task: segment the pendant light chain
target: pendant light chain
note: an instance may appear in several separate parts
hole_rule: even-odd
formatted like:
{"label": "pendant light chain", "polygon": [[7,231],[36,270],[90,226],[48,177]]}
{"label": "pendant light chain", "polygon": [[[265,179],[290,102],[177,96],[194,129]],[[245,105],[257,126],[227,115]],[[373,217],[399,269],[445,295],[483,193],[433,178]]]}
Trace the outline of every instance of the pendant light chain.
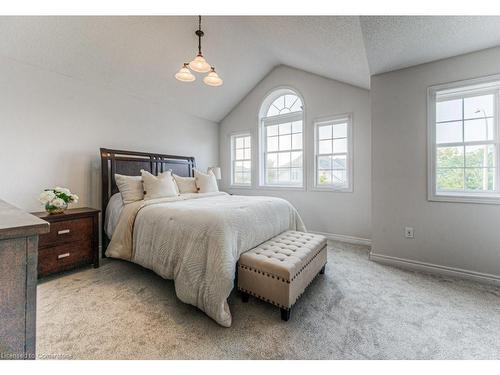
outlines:
{"label": "pendant light chain", "polygon": [[199,17],[199,23],[198,36],[199,43],[198,44],[198,50],[200,55],[202,54],[201,49],[201,38],[203,34],[202,30],[201,29],[201,14]]}

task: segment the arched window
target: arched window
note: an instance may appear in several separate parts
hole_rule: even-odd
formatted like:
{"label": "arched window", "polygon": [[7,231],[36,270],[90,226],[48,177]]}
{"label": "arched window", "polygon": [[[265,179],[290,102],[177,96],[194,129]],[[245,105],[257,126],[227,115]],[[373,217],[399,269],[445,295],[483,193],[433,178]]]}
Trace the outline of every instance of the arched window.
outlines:
{"label": "arched window", "polygon": [[261,171],[260,186],[268,186],[303,187],[304,174],[303,165],[303,103],[301,97],[293,89],[282,88],[274,91],[266,97],[261,107],[259,115],[261,130]]}
{"label": "arched window", "polygon": [[300,98],[295,94],[290,93],[286,94],[280,96],[273,101],[269,107],[267,112],[266,117],[269,117],[288,113],[297,112],[302,112],[302,102]]}

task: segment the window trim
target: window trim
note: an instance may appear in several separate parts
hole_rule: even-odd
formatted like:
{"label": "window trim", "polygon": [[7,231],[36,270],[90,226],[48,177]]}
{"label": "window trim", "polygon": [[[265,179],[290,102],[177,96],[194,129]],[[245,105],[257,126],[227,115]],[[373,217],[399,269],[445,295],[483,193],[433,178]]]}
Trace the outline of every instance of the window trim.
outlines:
{"label": "window trim", "polygon": [[[500,88],[492,83],[500,81],[500,74],[458,81],[431,86],[427,88],[427,201],[443,202],[466,203],[493,204],[500,204]],[[485,86],[471,89],[482,93],[494,91],[496,95],[495,102],[495,122],[494,124],[495,140],[491,141],[481,141],[481,144],[490,143],[494,144],[496,148],[495,167],[495,180],[497,191],[493,193],[485,192],[450,191],[444,192],[438,192],[436,184],[436,152],[437,148],[436,135],[436,94],[440,91],[450,90],[450,97],[456,96],[461,98],[465,96],[460,94],[461,89],[467,86],[477,86]],[[457,89],[455,93],[452,92],[453,89]],[[462,142],[459,144],[468,143],[472,142]]]}
{"label": "window trim", "polygon": [[[313,123],[313,129],[314,133],[313,138],[314,146],[312,180],[313,182],[311,190],[316,191],[338,192],[343,193],[351,193],[354,191],[353,172],[353,113],[344,113],[315,119]],[[318,171],[317,167],[318,145],[318,139],[319,141],[318,132],[319,126],[329,123],[339,123],[345,120],[347,120],[347,168],[346,173],[348,180],[348,186],[340,188],[333,185],[327,186],[318,186],[317,181]]]}
{"label": "window trim", "polygon": [[[270,90],[265,96],[260,105],[258,117],[258,164],[259,168],[258,175],[258,182],[256,188],[263,190],[279,190],[302,191],[306,191],[307,187],[306,172],[306,164],[307,160],[306,155],[307,148],[306,135],[306,122],[305,118],[306,106],[303,97],[298,90],[290,86],[279,86]],[[281,120],[295,121],[302,120],[302,185],[284,185],[272,184],[270,185],[265,183],[265,161],[265,152],[267,141],[264,134],[266,124],[269,125],[283,123]],[[298,111],[274,116],[266,117],[269,107],[276,99],[285,94],[292,94],[298,96],[302,103],[302,112]]]}
{"label": "window trim", "polygon": [[[229,153],[230,157],[229,170],[229,174],[230,178],[229,185],[230,188],[247,189],[252,189],[253,185],[254,173],[254,148],[253,135],[250,130],[243,130],[229,134]],[[250,172],[251,176],[250,180],[250,184],[236,184],[232,181],[234,181],[234,154],[235,148],[233,147],[235,138],[240,137],[250,136],[250,144],[251,146],[250,153],[251,158],[250,161],[251,168]]]}

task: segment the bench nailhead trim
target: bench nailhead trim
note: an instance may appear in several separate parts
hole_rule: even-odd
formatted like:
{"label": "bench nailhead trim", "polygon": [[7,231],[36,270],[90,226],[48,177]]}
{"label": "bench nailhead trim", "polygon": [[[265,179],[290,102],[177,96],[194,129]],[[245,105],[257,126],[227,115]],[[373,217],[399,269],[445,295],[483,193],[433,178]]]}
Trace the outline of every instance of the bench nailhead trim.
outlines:
{"label": "bench nailhead trim", "polygon": [[[288,283],[295,280],[301,273],[326,247],[326,244],[324,247],[320,248],[320,250],[316,252],[316,254],[302,267],[290,280],[280,277],[277,275],[259,270],[249,266],[245,265],[239,263],[239,268],[243,269],[250,270],[259,274],[265,275],[265,276],[274,278],[275,277],[279,280]],[[280,260],[283,261],[283,259]]]}
{"label": "bench nailhead trim", "polygon": [[292,302],[290,306],[285,306],[277,302],[273,301],[254,292],[238,286],[238,290],[251,295],[274,305],[280,308],[289,309],[293,307],[293,306],[302,295],[305,291],[308,286],[315,280],[320,273],[318,272],[311,280],[302,291],[300,294],[299,293],[293,302]]}
{"label": "bench nailhead trim", "polygon": [[237,266],[241,269],[249,270],[259,274],[266,275],[264,276],[275,278],[281,281],[288,283],[290,283],[290,281],[283,278],[277,275],[270,273],[265,272],[251,267],[244,265],[240,264]]}

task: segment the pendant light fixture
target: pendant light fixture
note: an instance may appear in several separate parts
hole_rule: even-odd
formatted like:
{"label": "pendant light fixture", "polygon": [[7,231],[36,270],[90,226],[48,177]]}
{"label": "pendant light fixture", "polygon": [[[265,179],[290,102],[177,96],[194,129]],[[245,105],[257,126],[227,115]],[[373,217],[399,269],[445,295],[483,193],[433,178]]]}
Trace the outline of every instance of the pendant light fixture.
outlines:
{"label": "pendant light fixture", "polygon": [[191,82],[195,80],[196,80],[196,78],[191,72],[188,67],[189,65],[188,63],[184,63],[182,68],[175,74],[175,78],[180,81],[185,82]]}
{"label": "pendant light fixture", "polygon": [[191,73],[190,69],[198,73],[205,73],[209,72],[207,76],[203,80],[204,83],[210,86],[216,87],[222,85],[223,81],[218,75],[215,71],[215,67],[211,66],[205,59],[202,53],[201,44],[201,38],[205,35],[201,28],[201,16],[199,16],[199,28],[195,32],[195,34],[198,38],[198,53],[194,59],[189,63],[184,63],[182,68],[175,74],[175,78],[180,81],[185,82],[192,82],[197,78]]}
{"label": "pendant light fixture", "polygon": [[211,71],[209,73],[203,80],[205,84],[216,87],[217,86],[221,86],[223,83],[223,81],[218,75],[215,71],[215,67],[211,67]]}
{"label": "pendant light fixture", "polygon": [[204,33],[201,29],[201,16],[199,16],[199,26],[198,30],[195,31],[195,35],[199,36],[198,37],[198,53],[196,57],[189,63],[189,66],[193,71],[201,73],[206,73],[210,71],[211,66],[206,61],[202,53],[201,46],[201,39],[204,35]]}

